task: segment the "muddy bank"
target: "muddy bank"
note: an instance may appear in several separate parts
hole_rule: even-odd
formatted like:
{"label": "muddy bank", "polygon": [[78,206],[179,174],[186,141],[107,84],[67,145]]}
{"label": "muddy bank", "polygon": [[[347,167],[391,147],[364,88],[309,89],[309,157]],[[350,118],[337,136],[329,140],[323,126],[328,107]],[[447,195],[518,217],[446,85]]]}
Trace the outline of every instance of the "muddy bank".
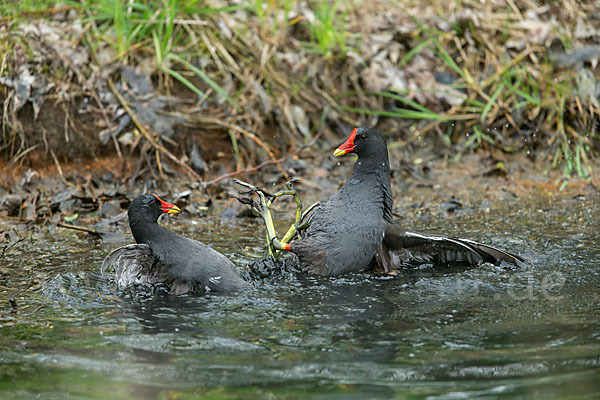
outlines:
{"label": "muddy bank", "polygon": [[259,9],[217,0],[209,11],[183,8],[155,9],[156,20],[124,6],[122,21],[109,11],[75,6],[43,10],[6,10],[7,17],[0,21],[2,40],[7,43],[0,72],[0,99],[3,104],[1,152],[8,173],[15,167],[40,168],[51,164],[86,163],[109,156],[134,160],[162,179],[177,171],[198,182],[212,181],[222,175],[270,165],[284,172],[283,161],[333,147],[355,125],[375,125],[384,132],[389,141],[412,147],[425,143],[438,149],[437,155],[447,159],[482,151],[492,156],[518,152],[569,175],[588,180],[594,168],[600,144],[598,111],[600,36],[594,22],[600,14],[599,6],[567,0],[537,7],[529,2],[481,3],[405,2],[399,7],[376,1],[364,7],[341,3],[324,13],[316,3],[292,2],[287,9]]}

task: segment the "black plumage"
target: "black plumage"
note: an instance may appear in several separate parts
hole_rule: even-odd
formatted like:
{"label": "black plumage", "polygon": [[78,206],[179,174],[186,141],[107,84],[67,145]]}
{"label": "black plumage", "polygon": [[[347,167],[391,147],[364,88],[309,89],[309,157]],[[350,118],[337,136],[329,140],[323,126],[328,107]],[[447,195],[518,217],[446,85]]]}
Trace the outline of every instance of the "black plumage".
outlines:
{"label": "black plumage", "polygon": [[354,130],[350,138],[336,151],[336,156],[351,152],[357,154],[358,158],[355,164],[351,175],[342,187],[313,212],[309,226],[302,234],[302,239],[290,242],[291,249],[298,257],[302,268],[311,273],[329,276],[364,270],[368,267],[377,247],[382,241],[387,222],[392,220],[392,196],[390,182],[390,170],[385,140],[380,133],[370,128],[359,128]]}
{"label": "black plumage", "polygon": [[309,227],[300,233],[300,238],[291,242],[288,248],[297,255],[301,268],[310,273],[330,276],[370,269],[388,273],[401,268],[423,264],[455,264],[478,265],[484,262],[498,264],[507,263],[519,266],[525,264],[522,258],[499,249],[466,239],[455,238],[406,232],[392,222],[392,209],[393,203],[390,182],[390,171],[387,148],[384,137],[374,128],[356,128],[348,139],[334,152],[336,156],[351,153],[359,155],[351,175],[342,187],[312,213]]}
{"label": "black plumage", "polygon": [[133,200],[128,210],[129,223],[132,233],[137,244],[121,247],[110,253],[103,262],[101,270],[114,269],[118,285],[123,288],[135,283],[164,284],[176,295],[192,291],[206,291],[228,293],[250,289],[252,285],[240,276],[235,266],[227,257],[203,243],[174,233],[159,225],[157,221],[161,213],[175,213],[179,211],[178,207],[164,201],[155,195],[143,194]]}
{"label": "black plumage", "polygon": [[426,265],[457,265],[476,266],[486,262],[503,266],[523,267],[527,265],[526,261],[521,257],[503,250],[468,239],[410,232],[402,230],[399,226],[390,223],[386,227],[385,235],[382,243],[378,246],[371,266],[375,272],[389,273],[404,268],[411,268]]}

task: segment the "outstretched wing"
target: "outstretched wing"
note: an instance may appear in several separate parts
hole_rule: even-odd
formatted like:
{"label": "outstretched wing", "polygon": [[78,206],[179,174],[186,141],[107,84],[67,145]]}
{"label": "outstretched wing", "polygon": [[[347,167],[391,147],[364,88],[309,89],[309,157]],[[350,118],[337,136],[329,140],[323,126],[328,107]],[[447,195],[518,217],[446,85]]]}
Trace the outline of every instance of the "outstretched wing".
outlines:
{"label": "outstretched wing", "polygon": [[466,239],[416,233],[403,231],[397,226],[393,224],[388,224],[384,239],[377,249],[375,257],[376,269],[383,272],[390,272],[401,268],[428,264],[439,265],[458,264],[475,266],[487,262],[498,265],[506,263],[519,267],[527,266],[526,260],[519,256],[494,247]]}

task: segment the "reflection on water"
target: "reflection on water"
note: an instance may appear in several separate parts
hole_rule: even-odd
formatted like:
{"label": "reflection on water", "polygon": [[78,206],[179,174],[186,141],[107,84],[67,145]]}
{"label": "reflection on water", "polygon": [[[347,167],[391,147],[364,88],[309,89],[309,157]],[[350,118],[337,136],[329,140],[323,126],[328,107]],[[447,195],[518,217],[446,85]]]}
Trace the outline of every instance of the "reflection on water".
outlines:
{"label": "reflection on water", "polygon": [[[422,224],[434,232],[465,236],[514,250],[532,260],[534,266],[523,270],[506,270],[489,265],[461,271],[437,270],[410,271],[396,279],[359,274],[333,279],[290,274],[259,281],[253,291],[235,296],[170,296],[166,291],[117,293],[108,277],[98,274],[101,260],[116,244],[93,246],[76,234],[62,231],[44,234],[4,255],[0,269],[0,398],[8,398],[204,398],[302,398],[311,397],[345,399],[423,397],[444,399],[517,397],[526,398],[591,397],[600,390],[600,209],[597,198],[571,200],[551,207],[534,203],[483,214],[471,213]],[[257,224],[250,222],[208,236],[198,232],[215,221],[198,221],[198,225],[178,223],[169,226],[195,238],[209,241],[243,267],[262,250]],[[18,309],[13,313],[7,298],[15,294]]]}

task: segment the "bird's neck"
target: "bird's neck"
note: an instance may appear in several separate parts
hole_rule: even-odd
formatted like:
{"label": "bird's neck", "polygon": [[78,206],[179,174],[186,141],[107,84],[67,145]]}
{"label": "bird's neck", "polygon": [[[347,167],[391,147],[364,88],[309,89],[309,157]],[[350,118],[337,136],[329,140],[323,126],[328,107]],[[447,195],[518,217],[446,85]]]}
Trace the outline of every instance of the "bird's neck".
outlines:
{"label": "bird's neck", "polygon": [[174,234],[161,226],[155,221],[153,222],[141,220],[130,220],[130,227],[136,243],[152,245],[158,241],[160,242],[164,242],[166,238]]}
{"label": "bird's neck", "polygon": [[[354,165],[353,171],[349,180],[353,179],[358,179],[362,181],[366,179],[374,183],[381,192],[381,198],[385,220],[392,222],[392,215],[393,201],[390,181],[391,177],[391,173],[386,149],[383,157],[381,153],[368,155],[368,154],[358,158]],[[365,178],[370,175],[372,178]]]}
{"label": "bird's neck", "polygon": [[386,150],[384,158],[381,154],[369,154],[361,156],[358,158],[354,165],[352,176],[358,176],[362,175],[375,174],[384,178],[389,182],[390,175],[390,171],[389,162]]}

